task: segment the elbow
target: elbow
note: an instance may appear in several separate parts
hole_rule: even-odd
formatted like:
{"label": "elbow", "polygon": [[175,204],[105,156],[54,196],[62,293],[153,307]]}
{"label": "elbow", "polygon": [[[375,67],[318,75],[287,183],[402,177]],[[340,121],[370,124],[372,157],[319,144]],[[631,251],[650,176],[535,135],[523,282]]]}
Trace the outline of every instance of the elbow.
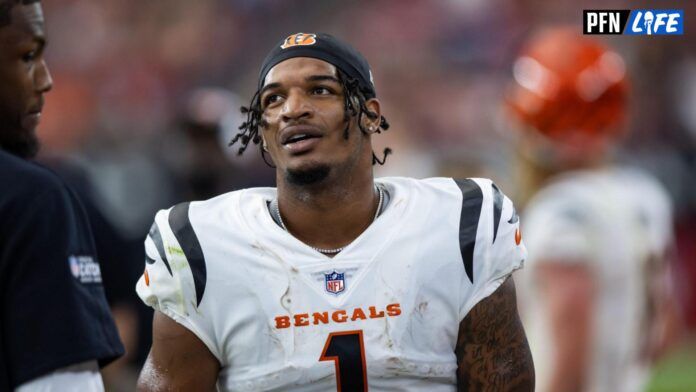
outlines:
{"label": "elbow", "polygon": [[152,365],[149,361],[147,361],[138,378],[136,389],[137,392],[159,392],[177,390],[166,375],[159,373]]}

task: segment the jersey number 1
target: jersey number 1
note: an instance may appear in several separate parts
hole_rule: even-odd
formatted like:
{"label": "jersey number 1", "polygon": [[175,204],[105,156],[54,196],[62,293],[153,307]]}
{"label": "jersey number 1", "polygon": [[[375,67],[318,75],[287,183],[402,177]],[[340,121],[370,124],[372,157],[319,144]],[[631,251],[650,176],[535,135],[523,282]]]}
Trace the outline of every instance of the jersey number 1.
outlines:
{"label": "jersey number 1", "polygon": [[355,330],[353,331],[347,331],[331,333],[328,337],[321,355],[318,361],[334,361],[337,381],[338,392],[367,391],[366,367],[364,349],[362,330]]}

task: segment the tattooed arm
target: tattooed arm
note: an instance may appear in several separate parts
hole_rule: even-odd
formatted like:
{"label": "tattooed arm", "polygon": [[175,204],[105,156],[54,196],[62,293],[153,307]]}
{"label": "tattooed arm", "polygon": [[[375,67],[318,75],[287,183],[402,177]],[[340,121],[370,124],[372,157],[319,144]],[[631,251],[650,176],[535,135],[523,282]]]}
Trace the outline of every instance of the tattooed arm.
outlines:
{"label": "tattooed arm", "polygon": [[535,378],[532,358],[524,330],[517,311],[515,288],[512,277],[509,277],[495,292],[474,306],[461,323],[456,350],[458,365],[457,377],[459,391],[533,391]]}

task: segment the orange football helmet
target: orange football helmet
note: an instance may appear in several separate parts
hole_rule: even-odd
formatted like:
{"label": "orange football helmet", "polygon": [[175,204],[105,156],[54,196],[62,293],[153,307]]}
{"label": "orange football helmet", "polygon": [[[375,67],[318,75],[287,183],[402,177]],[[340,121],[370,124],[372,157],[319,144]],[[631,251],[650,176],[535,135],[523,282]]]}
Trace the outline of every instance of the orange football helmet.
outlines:
{"label": "orange football helmet", "polygon": [[532,128],[553,141],[572,145],[577,148],[594,145],[599,139],[606,140],[620,134],[625,115],[628,86],[623,58],[598,41],[580,34],[579,28],[548,28],[532,38],[522,50],[513,67],[513,82],[506,97],[506,105],[515,117],[527,128]]}

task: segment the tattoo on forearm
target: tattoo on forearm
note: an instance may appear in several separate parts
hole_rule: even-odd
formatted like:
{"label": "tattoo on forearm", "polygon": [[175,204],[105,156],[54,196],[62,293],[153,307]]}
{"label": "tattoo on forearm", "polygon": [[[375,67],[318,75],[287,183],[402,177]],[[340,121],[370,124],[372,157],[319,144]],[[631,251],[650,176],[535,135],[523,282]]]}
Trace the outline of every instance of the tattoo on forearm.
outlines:
{"label": "tattoo on forearm", "polygon": [[512,278],[508,278],[494,293],[474,306],[460,325],[456,353],[459,366],[457,373],[458,391],[534,391],[534,369],[531,354],[524,330],[517,312],[515,288]]}

